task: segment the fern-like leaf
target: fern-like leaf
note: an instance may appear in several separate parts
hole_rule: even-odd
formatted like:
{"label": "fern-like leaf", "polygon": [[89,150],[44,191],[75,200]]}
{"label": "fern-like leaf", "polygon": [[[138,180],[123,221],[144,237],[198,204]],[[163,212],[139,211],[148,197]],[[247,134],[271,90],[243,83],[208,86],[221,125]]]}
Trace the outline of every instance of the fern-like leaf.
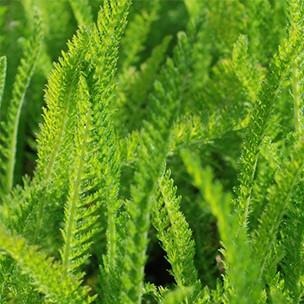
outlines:
{"label": "fern-like leaf", "polygon": [[5,85],[6,71],[7,66],[6,57],[1,57],[0,60],[0,112],[1,110],[1,106],[3,94]]}
{"label": "fern-like leaf", "polygon": [[[133,130],[141,124],[143,120],[145,112],[142,108],[148,97],[148,93],[152,90],[154,81],[161,65],[164,61],[166,52],[170,41],[170,37],[165,37],[161,43],[153,49],[151,56],[140,66],[140,70],[132,72],[129,70],[122,74],[119,81],[118,90],[118,95],[122,109],[117,119],[119,123],[118,127],[121,129],[121,133],[124,134],[130,131],[129,129]],[[134,119],[134,115],[136,115],[137,119]],[[122,124],[121,120],[126,121]]]}
{"label": "fern-like leaf", "polygon": [[70,304],[76,304],[91,303],[94,299],[88,295],[89,290],[79,286],[79,282],[76,278],[71,276],[63,278],[64,269],[61,265],[55,262],[44,253],[35,247],[28,245],[25,239],[9,232],[2,224],[0,227],[0,248],[9,254],[17,263],[24,273],[28,274],[32,278],[37,289],[45,295],[47,299],[55,303]]}
{"label": "fern-like leaf", "polygon": [[35,64],[40,50],[42,35],[39,18],[37,16],[37,20],[35,30],[31,39],[26,42],[24,49],[24,55],[20,62],[14,84],[11,98],[4,121],[1,122],[0,129],[0,157],[1,161],[0,174],[0,192],[3,194],[8,193],[12,188],[14,184],[14,174],[16,158],[17,143],[17,139],[19,123],[22,108],[25,99],[25,95],[35,68]]}
{"label": "fern-like leaf", "polygon": [[126,30],[125,36],[122,40],[122,69],[126,72],[132,65],[136,65],[140,58],[140,54],[144,48],[144,44],[147,39],[150,30],[153,22],[155,21],[158,16],[158,11],[160,4],[160,0],[148,1],[143,0],[141,6],[142,4],[142,9],[134,15],[133,19],[130,22]]}
{"label": "fern-like leaf", "polygon": [[[294,104],[294,124],[296,132],[299,136],[303,136],[304,127],[303,106],[303,86],[304,76],[302,66],[303,59],[304,54],[303,49],[303,43],[299,43],[296,47],[295,53],[290,63],[291,75],[291,92]],[[291,27],[294,33],[300,36],[302,36],[304,32],[304,25],[303,20],[304,12],[303,3],[302,5],[295,0],[293,0],[290,5],[291,7],[291,12],[292,16],[294,16],[291,20]]]}
{"label": "fern-like leaf", "polygon": [[172,271],[176,282],[179,287],[186,286],[193,286],[200,287],[197,271],[194,264],[195,245],[192,239],[192,234],[189,226],[185,218],[180,209],[180,202],[181,198],[176,196],[176,189],[170,176],[170,171],[167,171],[165,175],[159,181],[160,194],[154,207],[152,219],[152,222],[157,231],[157,234],[167,255],[168,260],[172,267]]}
{"label": "fern-like leaf", "polygon": [[68,113],[73,113],[72,107],[75,100],[75,93],[79,78],[80,58],[83,58],[85,49],[84,44],[84,36],[83,32],[79,31],[68,44],[68,51],[62,54],[62,56],[55,65],[49,77],[45,98],[46,102],[46,106],[44,109],[44,122],[41,127],[38,137],[38,157],[37,168],[35,178],[37,182],[42,181],[46,184],[51,181],[56,183],[55,179],[59,180],[66,176],[66,170],[60,170],[62,162],[67,168],[70,158],[66,156],[69,153],[72,139],[67,129],[71,127],[73,115],[68,115]]}
{"label": "fern-like leaf", "polygon": [[259,152],[259,148],[263,140],[264,134],[268,121],[269,116],[274,103],[272,102],[276,99],[281,83],[281,79],[286,73],[289,66],[288,64],[290,59],[292,59],[294,54],[301,43],[301,37],[297,20],[302,11],[300,1],[294,0],[289,3],[290,7],[290,23],[298,26],[290,26],[288,37],[283,40],[279,47],[278,51],[274,57],[272,64],[270,65],[269,72],[252,111],[250,115],[250,122],[246,136],[246,140],[242,150],[240,174],[239,179],[240,183],[237,191],[238,197],[237,201],[244,220],[244,225],[247,225],[248,216],[250,212],[250,198],[252,191],[252,187],[257,165]]}
{"label": "fern-like leaf", "polygon": [[289,156],[283,161],[280,169],[275,173],[275,184],[271,186],[268,192],[268,203],[260,219],[260,224],[255,233],[255,251],[256,255],[260,260],[260,264],[259,275],[260,279],[264,277],[266,271],[273,257],[273,255],[277,242],[277,236],[278,230],[284,215],[288,208],[291,201],[291,197],[302,177],[302,173],[304,168],[303,153],[304,148],[302,143],[297,142],[293,146]]}
{"label": "fern-like leaf", "polygon": [[[152,96],[153,104],[150,122],[145,124],[145,127],[142,133],[142,141],[138,151],[138,161],[136,165],[136,169],[133,186],[131,188],[131,194],[132,200],[126,207],[130,218],[126,225],[126,234],[123,247],[123,254],[125,258],[121,265],[122,273],[120,280],[121,284],[121,292],[120,303],[139,303],[142,297],[144,268],[146,257],[146,252],[148,241],[148,232],[150,224],[150,220],[151,210],[158,178],[163,174],[164,166],[169,150],[170,137],[171,133],[170,130],[178,114],[181,104],[181,98],[184,94],[185,86],[184,78],[180,74],[179,68],[183,69],[184,67],[182,59],[186,54],[188,40],[185,34],[181,34],[179,44],[175,52],[175,56],[176,66],[173,60],[167,60],[166,64],[160,74],[160,79],[156,81],[154,91]],[[162,106],[161,102],[166,102],[166,108]],[[165,93],[170,87],[170,94]]]}
{"label": "fern-like leaf", "polygon": [[92,119],[94,133],[93,140],[96,146],[100,148],[95,167],[96,186],[98,198],[106,214],[106,251],[103,256],[99,256],[101,263],[100,281],[103,294],[103,298],[106,303],[113,303],[112,299],[115,295],[112,291],[114,287],[114,272],[117,266],[118,259],[117,248],[118,239],[117,230],[117,214],[121,203],[118,196],[120,188],[120,150],[119,143],[113,121],[114,101],[116,81],[115,74],[117,69],[118,53],[119,45],[127,23],[127,19],[131,3],[131,0],[119,0],[111,1],[105,0],[101,9],[97,21],[97,25],[92,27],[87,39],[89,48],[86,58],[89,64],[90,77],[89,79],[93,114]]}
{"label": "fern-like leaf", "polygon": [[221,184],[217,182],[213,182],[213,176],[212,172],[209,168],[204,170],[201,167],[199,159],[194,155],[188,151],[183,151],[182,156],[188,171],[193,178],[195,184],[200,190],[210,207],[212,212],[217,219],[219,232],[225,248],[225,264],[227,268],[227,280],[229,285],[232,289],[230,292],[228,287],[226,291],[228,293],[229,303],[258,303],[261,295],[262,288],[261,281],[257,281],[258,275],[258,264],[252,260],[252,252],[247,234],[245,228],[240,224],[238,215],[232,212],[232,196],[223,192]]}
{"label": "fern-like leaf", "polygon": [[256,100],[261,87],[262,82],[264,73],[261,67],[254,65],[248,53],[248,37],[241,35],[238,39],[234,46],[232,54],[232,59],[234,70],[238,79],[242,84],[245,90],[245,94],[249,97],[250,102],[254,103]]}
{"label": "fern-like leaf", "polygon": [[74,154],[74,164],[70,178],[68,201],[65,207],[65,224],[62,233],[63,233],[64,245],[61,251],[62,263],[66,273],[76,273],[83,264],[87,261],[93,237],[97,230],[96,223],[98,218],[97,213],[99,200],[96,196],[96,189],[92,188],[94,185],[94,175],[92,171],[95,169],[96,157],[95,147],[92,142],[92,114],[87,85],[84,77],[81,76],[79,82],[77,106],[77,123],[75,135]]}

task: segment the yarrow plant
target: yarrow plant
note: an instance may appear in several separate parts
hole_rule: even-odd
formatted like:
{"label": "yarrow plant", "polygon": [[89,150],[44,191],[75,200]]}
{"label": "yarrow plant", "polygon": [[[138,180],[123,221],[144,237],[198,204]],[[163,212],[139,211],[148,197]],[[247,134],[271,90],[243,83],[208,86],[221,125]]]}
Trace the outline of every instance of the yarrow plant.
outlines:
{"label": "yarrow plant", "polygon": [[304,303],[304,41],[304,2],[300,0],[211,0],[12,0],[1,0],[0,9],[0,303],[36,304],[41,303],[74,304],[96,303],[111,304],[155,303],[168,304],[182,303],[189,304],[285,304]]}

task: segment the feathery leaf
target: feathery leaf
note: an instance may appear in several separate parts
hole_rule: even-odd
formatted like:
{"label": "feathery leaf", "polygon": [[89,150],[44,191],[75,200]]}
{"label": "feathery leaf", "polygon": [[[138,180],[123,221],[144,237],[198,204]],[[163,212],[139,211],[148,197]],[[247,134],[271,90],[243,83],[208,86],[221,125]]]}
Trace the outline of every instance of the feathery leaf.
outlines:
{"label": "feathery leaf", "polygon": [[1,122],[0,129],[0,157],[1,161],[0,174],[0,189],[1,194],[6,194],[11,190],[14,184],[14,174],[16,158],[18,129],[21,112],[25,99],[25,95],[35,68],[35,64],[40,50],[42,35],[39,18],[38,16],[34,34],[29,41],[27,41],[24,48],[24,55],[20,62],[14,84],[11,98],[4,121]]}
{"label": "feathery leaf", "polygon": [[24,272],[32,277],[37,288],[41,292],[51,301],[64,304],[73,303],[91,303],[94,299],[88,295],[88,288],[79,287],[79,283],[75,277],[68,277],[64,278],[62,277],[63,269],[61,265],[55,262],[44,253],[38,250],[37,248],[27,244],[25,240],[21,237],[10,233],[2,224],[0,227],[0,248],[4,250],[13,258]]}

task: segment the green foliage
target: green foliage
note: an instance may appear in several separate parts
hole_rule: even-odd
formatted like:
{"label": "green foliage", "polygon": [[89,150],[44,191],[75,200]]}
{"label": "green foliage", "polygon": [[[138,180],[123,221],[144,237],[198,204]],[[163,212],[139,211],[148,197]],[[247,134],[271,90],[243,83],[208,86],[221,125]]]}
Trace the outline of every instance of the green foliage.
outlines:
{"label": "green foliage", "polygon": [[69,0],[71,6],[73,10],[75,17],[76,18],[79,25],[79,26],[83,26],[91,24],[93,21],[93,16],[91,11],[91,7],[88,1],[86,0]]}
{"label": "green foliage", "polygon": [[6,57],[1,57],[0,60],[1,77],[0,80],[0,107],[1,109],[1,105],[3,94],[4,89],[5,85],[6,71],[7,65],[6,61]]}
{"label": "green foliage", "polygon": [[169,292],[165,295],[163,300],[161,303],[165,304],[169,304],[180,303],[184,301],[191,292],[191,288],[187,288],[183,287],[185,288],[180,288]]}
{"label": "green foliage", "polygon": [[111,304],[156,303],[231,304],[304,303],[304,220],[303,211],[304,161],[303,62],[304,6],[302,0],[262,0],[252,1],[230,0],[139,1],[123,0],[28,0],[14,1],[2,0],[0,9],[0,302],[22,304],[56,303],[60,304],[103,303]]}
{"label": "green foliage", "polygon": [[[170,172],[167,172],[161,179],[159,183],[160,193],[157,199],[157,203],[153,212],[153,224],[157,232],[158,239],[160,240],[167,255],[168,260],[172,267],[172,273],[175,279],[177,286],[181,287],[188,286],[194,286],[198,289],[200,288],[197,271],[194,264],[195,245],[193,240],[191,231],[185,218],[180,210],[180,198],[176,197],[176,189],[173,185],[173,182],[170,178]],[[197,290],[193,290],[194,293]]]}
{"label": "green foliage", "polygon": [[[5,116],[2,115],[2,119],[0,127],[1,132],[0,145],[0,156],[1,160],[0,177],[0,187],[2,193],[5,194],[11,190],[14,184],[14,175],[17,144],[18,129],[22,107],[25,99],[25,95],[34,71],[36,60],[39,55],[41,36],[41,28],[38,19],[31,39],[25,43],[23,59],[21,58],[16,75],[9,104],[6,110]],[[2,61],[3,70],[5,70],[5,64],[3,60]],[[1,91],[3,91],[2,87]]]}
{"label": "green foliage", "polygon": [[154,1],[150,1],[144,0],[142,4],[140,4],[141,7],[134,14],[127,27],[126,32],[122,41],[122,49],[121,60],[123,63],[122,69],[128,69],[132,66],[137,64],[140,59],[141,52],[143,51],[145,44],[147,38],[152,24],[156,19],[158,15],[157,12],[159,8],[160,2],[159,0]]}
{"label": "green foliage", "polygon": [[0,243],[2,248],[10,255],[14,258],[23,271],[28,274],[33,278],[33,282],[39,291],[46,295],[46,299],[56,303],[91,303],[93,299],[88,296],[88,288],[80,288],[76,278],[70,277],[63,279],[62,274],[64,270],[62,266],[59,265],[36,248],[27,244],[23,238],[11,234],[3,227],[0,228],[1,236]]}
{"label": "green foliage", "polygon": [[[124,303],[138,303],[141,297],[144,268],[148,238],[148,234],[150,223],[150,216],[158,178],[163,174],[164,166],[165,161],[169,152],[170,131],[178,113],[180,106],[181,95],[183,94],[184,86],[183,79],[179,73],[179,64],[183,65],[181,59],[184,55],[184,45],[187,40],[186,35],[181,35],[173,60],[168,59],[160,74],[159,79],[155,81],[154,91],[151,97],[153,103],[151,109],[151,117],[149,122],[145,122],[143,131],[141,135],[141,142],[138,149],[138,160],[135,166],[134,183],[130,189],[131,200],[126,206],[127,212],[130,217],[126,224],[124,241],[123,254],[126,258],[121,265],[123,271],[121,276],[122,290],[121,301]],[[159,101],[166,100],[166,107],[163,107]],[[167,88],[170,88],[169,95],[165,94]],[[154,149],[158,149],[158,153],[153,153]],[[157,116],[160,112],[163,115]]]}
{"label": "green foliage", "polygon": [[244,222],[246,222],[250,211],[250,198],[252,190],[253,181],[256,169],[260,147],[264,137],[267,125],[273,121],[270,116],[271,111],[274,106],[274,102],[279,96],[282,84],[282,77],[286,77],[286,73],[289,67],[290,61],[298,47],[300,43],[299,38],[300,40],[302,26],[299,20],[299,13],[302,13],[303,9],[300,5],[300,1],[291,1],[290,6],[290,25],[288,36],[282,40],[277,52],[274,56],[273,63],[270,63],[268,74],[264,82],[264,84],[258,95],[255,105],[249,116],[250,121],[248,131],[246,135],[247,139],[242,149],[241,162],[241,167],[238,192],[238,206],[243,209],[244,218]]}
{"label": "green foliage", "polygon": [[227,284],[232,291],[228,289],[228,293],[229,303],[252,303],[253,299],[258,300],[261,292],[257,274],[258,268],[256,264],[253,260],[253,256],[250,247],[249,241],[244,228],[240,223],[237,214],[233,214],[231,209],[232,203],[232,199],[231,195],[223,193],[222,187],[219,183],[213,182],[212,172],[208,168],[204,170],[200,168],[199,160],[187,152],[183,152],[182,155],[189,173],[193,176],[195,185],[199,188],[206,201],[210,206],[212,212],[217,219],[219,232],[224,246],[224,252],[227,275],[226,278]]}
{"label": "green foliage", "polygon": [[94,182],[92,174],[92,164],[96,163],[94,147],[92,147],[92,110],[90,106],[88,89],[84,78],[82,76],[79,81],[79,88],[77,94],[78,98],[77,103],[77,116],[78,121],[76,126],[73,163],[74,163],[70,177],[68,200],[65,209],[65,216],[63,233],[64,245],[61,251],[62,263],[66,273],[73,273],[87,261],[88,257],[87,252],[91,245],[93,236],[96,232],[96,223],[98,219],[97,212],[98,203],[95,193],[88,193],[95,189],[91,189]]}

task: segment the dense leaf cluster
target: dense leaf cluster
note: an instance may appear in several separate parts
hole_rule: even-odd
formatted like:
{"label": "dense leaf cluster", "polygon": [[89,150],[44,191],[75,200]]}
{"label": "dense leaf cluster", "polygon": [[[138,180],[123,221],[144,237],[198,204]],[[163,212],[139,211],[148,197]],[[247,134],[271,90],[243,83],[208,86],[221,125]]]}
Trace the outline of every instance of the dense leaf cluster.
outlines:
{"label": "dense leaf cluster", "polygon": [[300,0],[152,0],[1,0],[0,8],[0,303],[36,304],[41,303],[73,304],[92,303],[119,304],[147,303],[228,304],[304,303],[304,64],[304,2]]}

